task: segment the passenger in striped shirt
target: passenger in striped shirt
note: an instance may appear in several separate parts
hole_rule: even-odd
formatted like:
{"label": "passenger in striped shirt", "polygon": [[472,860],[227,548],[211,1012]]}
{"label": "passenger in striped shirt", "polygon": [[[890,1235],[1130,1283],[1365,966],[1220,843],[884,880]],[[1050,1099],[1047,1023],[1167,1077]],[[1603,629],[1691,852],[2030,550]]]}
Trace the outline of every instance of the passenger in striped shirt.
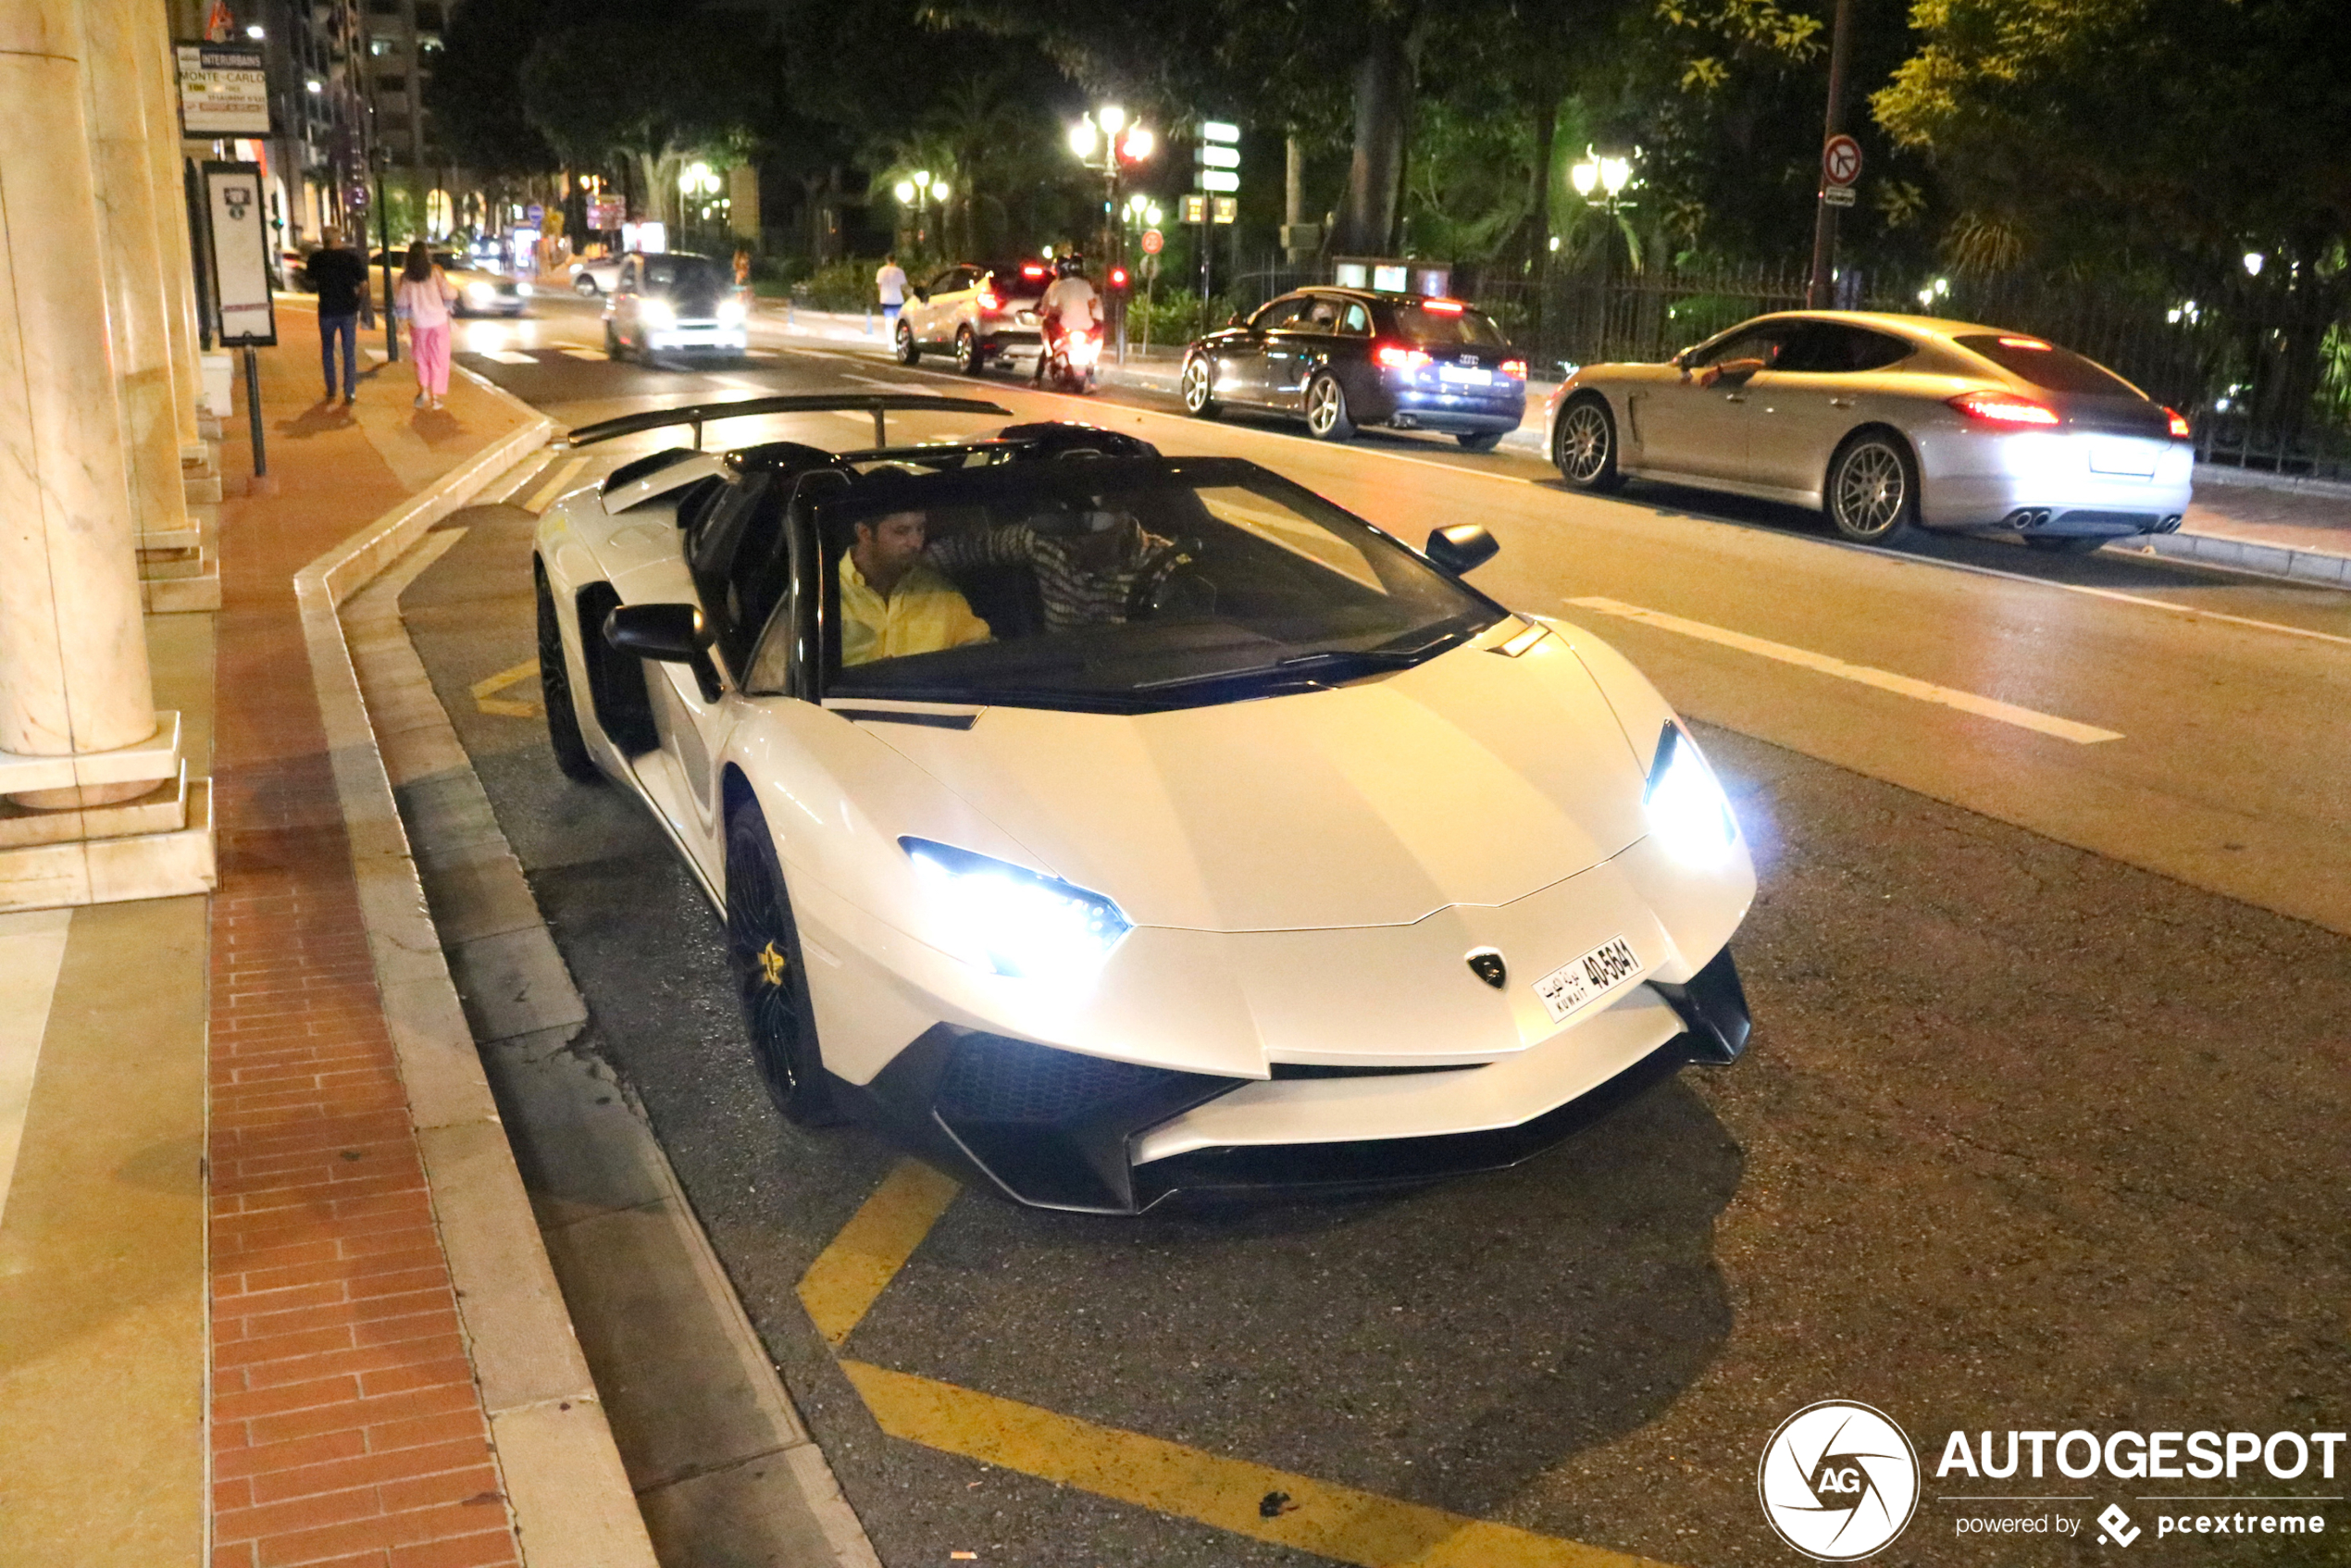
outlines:
{"label": "passenger in striped shirt", "polygon": [[1137,584],[1172,546],[1172,541],[1147,530],[1132,514],[1124,511],[1060,509],[1041,512],[1026,522],[977,529],[930,544],[927,559],[949,573],[981,566],[1028,566],[1036,579],[1043,604],[1046,632],[1063,632],[1088,626],[1124,622]]}

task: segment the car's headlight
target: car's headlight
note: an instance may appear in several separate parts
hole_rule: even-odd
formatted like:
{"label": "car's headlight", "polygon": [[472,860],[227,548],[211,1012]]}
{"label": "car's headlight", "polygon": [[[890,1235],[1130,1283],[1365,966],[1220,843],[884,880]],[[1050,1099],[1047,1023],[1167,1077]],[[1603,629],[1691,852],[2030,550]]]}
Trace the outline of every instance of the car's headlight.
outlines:
{"label": "car's headlight", "polygon": [[919,838],[904,837],[898,840],[912,859],[936,912],[954,935],[965,955],[1004,975],[1030,978],[1080,977],[1097,966],[1132,926],[1113,902],[1107,897],[987,856]]}
{"label": "car's headlight", "polygon": [[515,286],[515,291],[517,296],[525,298],[530,297],[533,292],[530,284],[526,281],[517,280]]}
{"label": "car's headlight", "polygon": [[1737,842],[1737,829],[1726,796],[1692,740],[1676,723],[1668,722],[1662,728],[1655,756],[1649,769],[1644,802],[1652,834],[1675,859],[1712,864],[1723,859]]}
{"label": "car's headlight", "polygon": [[665,300],[648,297],[641,300],[639,308],[641,321],[647,326],[660,328],[674,325],[676,318],[675,308]]}
{"label": "car's headlight", "polygon": [[722,326],[733,327],[741,325],[746,317],[745,306],[740,299],[730,298],[721,302],[717,307],[716,319]]}
{"label": "car's headlight", "polygon": [[489,283],[476,281],[466,285],[464,292],[468,304],[476,305],[487,305],[494,299],[495,291]]}

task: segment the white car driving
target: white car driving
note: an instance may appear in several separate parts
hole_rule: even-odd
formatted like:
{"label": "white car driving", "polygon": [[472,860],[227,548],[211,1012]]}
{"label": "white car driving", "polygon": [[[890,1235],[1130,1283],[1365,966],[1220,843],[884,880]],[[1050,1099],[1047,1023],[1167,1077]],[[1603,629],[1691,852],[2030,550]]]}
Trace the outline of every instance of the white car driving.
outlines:
{"label": "white car driving", "polygon": [[[1271,471],[1239,459],[1166,457],[1136,439],[1074,424],[1013,425],[980,442],[890,447],[880,439],[885,409],[1004,412],[969,399],[772,397],[628,417],[572,432],[575,446],[668,423],[694,425],[697,443],[640,458],[548,508],[534,538],[541,666],[553,750],[570,777],[609,780],[641,799],[722,915],[756,1061],[779,1108],[804,1122],[855,1116],[1024,1204],[1133,1213],[1176,1192],[1403,1183],[1515,1164],[1686,1062],[1729,1063],[1748,1041],[1748,1014],[1728,945],[1756,890],[1751,860],[1724,793],[1685,727],[1627,661],[1578,628],[1513,615],[1462,580],[1497,547],[1478,526],[1435,529],[1419,552]],[[790,442],[702,453],[705,420],[818,408],[872,411],[874,445],[830,452]]]}

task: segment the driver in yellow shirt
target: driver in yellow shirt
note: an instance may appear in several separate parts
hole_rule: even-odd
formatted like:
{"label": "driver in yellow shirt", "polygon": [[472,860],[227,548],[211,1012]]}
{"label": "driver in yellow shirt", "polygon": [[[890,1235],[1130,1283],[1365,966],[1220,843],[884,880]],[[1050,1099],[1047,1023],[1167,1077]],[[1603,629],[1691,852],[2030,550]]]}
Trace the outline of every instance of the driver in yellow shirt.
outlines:
{"label": "driver in yellow shirt", "polygon": [[937,651],[990,639],[990,628],[947,578],[923,558],[927,537],[927,517],[921,512],[900,512],[854,524],[854,542],[840,559],[838,576],[842,623],[840,657],[843,666]]}

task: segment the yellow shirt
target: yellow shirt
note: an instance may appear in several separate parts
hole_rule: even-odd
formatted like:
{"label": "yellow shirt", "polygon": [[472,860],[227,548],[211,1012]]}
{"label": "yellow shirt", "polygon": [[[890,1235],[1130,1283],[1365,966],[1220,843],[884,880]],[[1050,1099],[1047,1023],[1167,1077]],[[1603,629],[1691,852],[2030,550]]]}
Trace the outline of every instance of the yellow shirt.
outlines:
{"label": "yellow shirt", "polygon": [[946,649],[991,638],[989,626],[973,612],[965,597],[935,567],[918,559],[886,599],[868,585],[851,555],[843,554],[839,566],[840,602],[842,614],[841,653],[843,666]]}

